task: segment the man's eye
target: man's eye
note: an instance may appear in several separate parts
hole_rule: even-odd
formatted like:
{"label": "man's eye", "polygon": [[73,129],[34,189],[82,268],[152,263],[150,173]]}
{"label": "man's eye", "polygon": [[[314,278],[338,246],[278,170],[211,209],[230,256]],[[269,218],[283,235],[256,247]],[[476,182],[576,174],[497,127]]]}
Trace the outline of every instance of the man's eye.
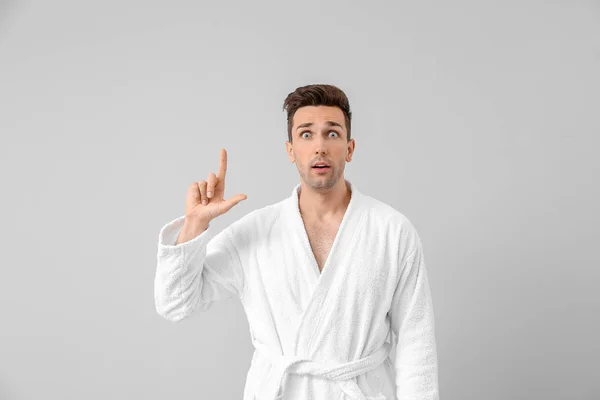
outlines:
{"label": "man's eye", "polygon": [[[305,134],[310,134],[310,132],[309,131],[305,131],[301,133],[301,137],[304,137]],[[338,132],[337,131],[333,131],[333,130],[329,132],[329,134],[334,133],[339,136]]]}

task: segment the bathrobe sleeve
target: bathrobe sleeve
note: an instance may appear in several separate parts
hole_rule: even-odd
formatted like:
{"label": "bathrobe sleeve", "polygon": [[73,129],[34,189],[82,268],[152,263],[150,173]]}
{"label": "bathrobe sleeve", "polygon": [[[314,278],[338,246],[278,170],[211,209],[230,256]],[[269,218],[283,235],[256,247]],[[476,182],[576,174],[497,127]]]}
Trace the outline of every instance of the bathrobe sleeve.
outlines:
{"label": "bathrobe sleeve", "polygon": [[230,227],[223,230],[210,239],[213,229],[210,224],[206,230],[194,238],[186,242],[175,245],[179,233],[186,217],[182,216],[164,225],[159,233],[158,242],[157,262],[154,285],[155,306],[158,314],[170,321],[179,321],[188,316],[195,310],[206,310],[216,301],[229,298],[234,295],[241,296],[244,284],[244,277],[239,256],[232,240]]}
{"label": "bathrobe sleeve", "polygon": [[421,243],[418,237],[414,248],[404,260],[399,281],[394,293],[390,310],[391,327],[397,339],[395,359],[395,376],[398,400],[439,400],[438,379],[438,365],[435,335],[433,305]]}

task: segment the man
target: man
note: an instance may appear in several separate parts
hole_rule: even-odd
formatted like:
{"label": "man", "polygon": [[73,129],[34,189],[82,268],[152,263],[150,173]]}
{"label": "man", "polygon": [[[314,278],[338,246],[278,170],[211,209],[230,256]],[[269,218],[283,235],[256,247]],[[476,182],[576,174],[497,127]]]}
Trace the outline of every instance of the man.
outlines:
{"label": "man", "polygon": [[249,213],[209,239],[211,228],[209,222],[246,198],[243,193],[224,200],[227,152],[221,149],[219,174],[210,173],[206,181],[194,182],[188,189],[185,215],[165,224],[159,235],[155,289],[155,302],[158,313],[168,320],[179,321],[198,309],[205,310],[216,301],[236,295],[242,302],[248,319],[252,342],[255,348],[244,391],[244,400],[307,399],[389,399],[438,400],[438,370],[433,308],[421,242],[415,228],[405,216],[390,206],[360,192],[354,184],[344,178],[345,163],[351,161],[355,146],[351,133],[351,114],[347,96],[333,85],[311,85],[298,88],[284,99],[288,117],[288,139],[286,147],[289,160],[297,166],[301,179],[289,198]]}

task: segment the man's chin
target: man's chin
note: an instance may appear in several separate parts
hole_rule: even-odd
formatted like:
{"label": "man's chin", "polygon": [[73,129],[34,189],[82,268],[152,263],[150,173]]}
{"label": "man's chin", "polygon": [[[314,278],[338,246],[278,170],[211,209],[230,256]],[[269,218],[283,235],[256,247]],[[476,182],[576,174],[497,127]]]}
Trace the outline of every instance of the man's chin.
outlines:
{"label": "man's chin", "polygon": [[335,186],[336,181],[334,178],[328,177],[311,177],[308,182],[311,187],[315,189],[328,189],[334,186]]}

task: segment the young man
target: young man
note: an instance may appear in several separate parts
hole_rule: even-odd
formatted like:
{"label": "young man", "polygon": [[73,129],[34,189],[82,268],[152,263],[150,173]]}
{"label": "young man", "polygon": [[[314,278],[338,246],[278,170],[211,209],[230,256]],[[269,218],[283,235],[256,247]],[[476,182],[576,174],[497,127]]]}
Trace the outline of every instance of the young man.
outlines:
{"label": "young man", "polygon": [[289,160],[297,166],[301,179],[287,199],[249,213],[209,239],[212,232],[209,222],[246,198],[243,193],[226,200],[224,196],[227,152],[221,149],[219,174],[210,173],[206,181],[194,182],[188,189],[185,215],[166,224],[159,233],[155,294],[156,309],[161,316],[172,321],[179,321],[198,309],[205,310],[216,301],[236,295],[241,300],[248,319],[252,342],[255,348],[244,391],[244,400],[307,399],[364,399],[438,400],[438,369],[433,307],[421,242],[415,228],[405,216],[390,206],[360,192],[354,184],[344,178],[345,163],[351,161],[355,146],[351,133],[351,113],[347,96],[333,85],[310,85],[298,88],[287,96],[283,106],[288,114],[288,141],[286,145]]}

